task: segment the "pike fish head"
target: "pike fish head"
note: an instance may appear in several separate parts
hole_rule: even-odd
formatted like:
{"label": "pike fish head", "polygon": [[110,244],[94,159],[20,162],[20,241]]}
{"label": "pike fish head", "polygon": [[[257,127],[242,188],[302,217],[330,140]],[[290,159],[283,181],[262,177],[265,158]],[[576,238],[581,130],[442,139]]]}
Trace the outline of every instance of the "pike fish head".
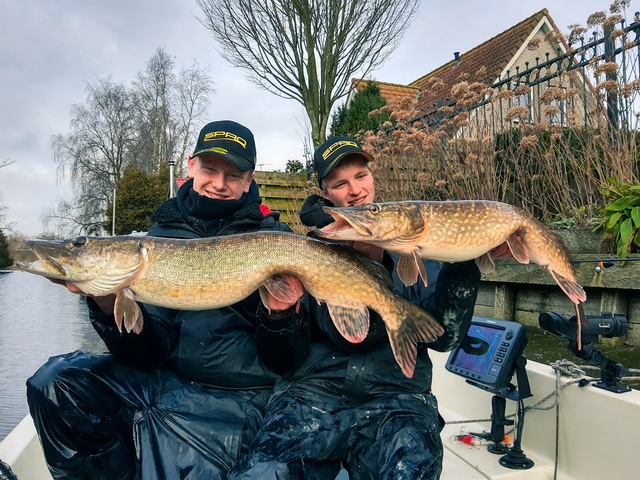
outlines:
{"label": "pike fish head", "polygon": [[76,284],[84,293],[96,295],[106,295],[115,291],[146,264],[147,252],[141,240],[127,237],[86,237],[82,236],[69,240],[54,240],[32,239],[24,241],[37,257],[38,261],[21,267],[22,270],[49,278],[67,281]]}
{"label": "pike fish head", "polygon": [[330,239],[359,241],[380,244],[396,243],[400,242],[409,243],[424,232],[425,224],[419,204],[412,202],[385,202],[338,208],[334,207],[324,207],[323,210],[334,218],[335,222],[315,231],[319,236]]}

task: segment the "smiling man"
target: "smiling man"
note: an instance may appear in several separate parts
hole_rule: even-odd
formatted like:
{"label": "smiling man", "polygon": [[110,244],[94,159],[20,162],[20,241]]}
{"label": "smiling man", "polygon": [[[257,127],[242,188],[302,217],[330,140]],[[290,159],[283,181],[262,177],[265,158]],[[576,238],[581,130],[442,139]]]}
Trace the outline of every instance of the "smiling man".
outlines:
{"label": "smiling man", "polygon": [[[444,327],[445,333],[435,342],[419,347],[416,369],[412,378],[407,378],[396,365],[384,324],[375,312],[369,311],[370,327],[366,339],[357,345],[345,341],[332,324],[326,305],[310,300],[311,342],[309,353],[293,373],[278,381],[262,426],[251,446],[247,459],[231,472],[230,480],[267,479],[334,479],[342,464],[352,479],[436,479],[440,475],[443,451],[440,435],[443,423],[438,411],[436,399],[431,393],[431,364],[427,348],[443,351],[450,350],[462,340],[471,320],[481,273],[473,262],[441,264],[431,261],[424,261],[430,282],[427,288],[420,282],[405,288],[395,272],[398,255],[385,253],[381,248],[360,242],[351,242],[352,247],[384,265],[393,275],[393,292],[430,313]],[[307,197],[299,216],[305,225],[322,228],[334,219],[321,209],[325,206],[340,207],[374,202],[375,186],[370,165],[374,158],[362,149],[355,139],[347,137],[332,137],[314,152],[314,168],[322,194]]]}
{"label": "smiling man", "polygon": [[[114,295],[87,298],[91,323],[105,343],[109,354],[99,355],[78,351],[53,357],[28,380],[27,398],[52,476],[56,479],[225,479],[230,468],[244,455],[262,418],[263,408],[277,377],[296,365],[308,349],[308,309],[294,302],[281,302],[269,295],[264,306],[257,291],[240,302],[224,308],[200,311],[181,311],[141,304],[145,324],[140,334],[119,332],[114,321]],[[153,236],[190,239],[268,230],[292,231],[278,220],[278,214],[263,207],[253,175],[257,157],[252,131],[234,121],[216,121],[203,126],[188,165],[189,179],[178,191],[177,196],[162,203],[152,217],[156,223],[147,233]],[[302,283],[289,275],[285,280],[302,296]],[[186,275],[193,266],[184,264]],[[68,286],[75,293],[82,293]]]}
{"label": "smiling man", "polygon": [[226,121],[209,123],[201,131],[193,154],[188,161],[188,176],[194,179],[193,189],[196,193],[213,199],[226,200],[239,200],[244,193],[248,193],[252,182],[256,158],[255,145],[251,131],[236,122]]}
{"label": "smiling man", "polygon": [[[312,195],[306,200],[300,213],[301,220],[307,226],[324,226],[334,220],[322,210],[323,206],[344,207],[374,202],[375,191],[374,178],[368,163],[374,158],[362,149],[357,141],[349,137],[332,137],[317,149],[314,154],[314,168],[319,186],[323,191],[323,196]],[[383,262],[383,249],[373,245],[360,242],[348,242],[350,246],[378,262]]]}

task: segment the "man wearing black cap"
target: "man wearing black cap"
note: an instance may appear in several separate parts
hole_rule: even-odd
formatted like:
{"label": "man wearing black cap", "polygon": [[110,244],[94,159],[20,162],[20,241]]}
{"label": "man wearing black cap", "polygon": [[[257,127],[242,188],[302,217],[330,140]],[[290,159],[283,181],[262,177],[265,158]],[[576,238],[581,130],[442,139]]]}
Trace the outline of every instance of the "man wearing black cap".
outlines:
{"label": "man wearing black cap", "polygon": [[[333,479],[343,465],[351,479],[436,479],[441,473],[443,449],[440,437],[443,421],[438,412],[436,399],[431,393],[431,363],[427,350],[431,348],[440,351],[450,350],[462,339],[471,321],[481,273],[473,262],[440,264],[432,261],[425,261],[429,283],[427,288],[421,282],[405,288],[395,272],[398,257],[372,245],[353,242],[353,247],[386,266],[393,275],[393,292],[427,311],[444,326],[445,332],[437,341],[419,348],[415,372],[411,379],[404,376],[394,359],[383,322],[376,312],[370,311],[370,331],[362,343],[352,344],[343,339],[333,325],[325,305],[309,301],[313,322],[310,352],[292,374],[277,383],[262,426],[256,437],[246,460],[231,474],[230,479]],[[332,137],[314,152],[314,169],[323,195],[313,195],[306,200],[299,215],[306,226],[323,227],[334,219],[322,210],[323,206],[347,206],[374,202],[374,180],[369,165],[373,159],[352,137]]]}
{"label": "man wearing black cap", "polygon": [[[29,379],[27,392],[30,410],[42,443],[49,468],[55,479],[222,479],[246,451],[261,421],[265,403],[279,374],[293,367],[307,351],[309,340],[307,306],[279,302],[270,296],[265,307],[256,293],[237,304],[219,309],[203,311],[180,311],[141,304],[145,326],[140,334],[118,332],[113,315],[113,296],[87,298],[91,322],[106,344],[110,354],[98,355],[78,351],[52,358]],[[193,154],[188,161],[189,180],[179,190],[177,196],[164,202],[153,215],[155,222],[148,235],[177,238],[196,238],[266,230],[291,230],[262,204],[252,175],[257,161],[253,135],[249,129],[231,120],[208,123],[201,131]],[[286,280],[302,296],[302,284],[292,276]],[[68,285],[70,290],[80,293],[75,287]]]}

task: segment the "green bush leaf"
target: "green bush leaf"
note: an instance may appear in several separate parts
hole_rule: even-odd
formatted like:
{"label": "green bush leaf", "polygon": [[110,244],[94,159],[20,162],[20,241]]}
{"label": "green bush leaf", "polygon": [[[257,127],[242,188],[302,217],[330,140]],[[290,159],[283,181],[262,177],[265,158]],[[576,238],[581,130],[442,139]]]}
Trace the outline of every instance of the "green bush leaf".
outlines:
{"label": "green bush leaf", "polygon": [[619,220],[622,216],[622,212],[617,212],[610,216],[606,223],[606,228],[612,230]]}
{"label": "green bush leaf", "polygon": [[631,211],[631,217],[634,223],[635,229],[640,228],[640,207],[634,207]]}
{"label": "green bush leaf", "polygon": [[620,242],[628,247],[630,245],[634,232],[632,221],[629,217],[622,222],[620,226]]}
{"label": "green bush leaf", "polygon": [[628,208],[629,208],[629,201],[630,201],[628,197],[622,197],[609,204],[605,206],[605,210],[610,211],[622,211]]}

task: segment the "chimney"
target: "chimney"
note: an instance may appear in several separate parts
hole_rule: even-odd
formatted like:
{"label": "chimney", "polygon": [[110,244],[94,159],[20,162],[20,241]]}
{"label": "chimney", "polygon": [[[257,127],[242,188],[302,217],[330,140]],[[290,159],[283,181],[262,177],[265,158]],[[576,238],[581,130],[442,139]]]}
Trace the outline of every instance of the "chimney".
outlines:
{"label": "chimney", "polygon": [[460,52],[454,52],[454,58],[455,62],[454,66],[457,66],[460,62]]}

